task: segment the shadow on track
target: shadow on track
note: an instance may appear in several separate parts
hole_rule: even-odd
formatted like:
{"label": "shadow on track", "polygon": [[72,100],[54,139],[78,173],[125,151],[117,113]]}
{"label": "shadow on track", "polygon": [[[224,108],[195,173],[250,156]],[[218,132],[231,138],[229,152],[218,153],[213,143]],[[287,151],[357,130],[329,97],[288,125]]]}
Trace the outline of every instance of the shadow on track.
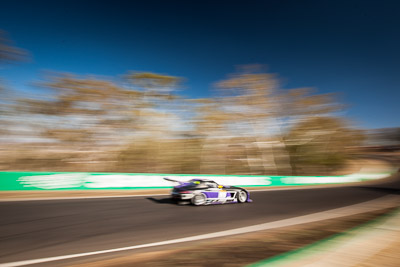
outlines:
{"label": "shadow on track", "polygon": [[382,187],[362,186],[363,187],[359,186],[361,187],[356,187],[359,188],[369,190],[381,192],[388,194],[391,194],[400,195],[400,189],[396,188]]}
{"label": "shadow on track", "polygon": [[158,199],[151,197],[149,197],[145,199],[147,199],[153,202],[160,204],[168,204],[172,205],[183,206],[190,205],[190,202],[184,201],[178,201],[174,200],[171,198],[162,198]]}
{"label": "shadow on track", "polygon": [[170,198],[164,198],[158,199],[151,197],[147,197],[149,198],[145,198],[159,204],[171,204],[175,205],[178,203]]}
{"label": "shadow on track", "polygon": [[[355,186],[355,188],[358,188],[367,190],[380,192],[388,194],[400,195],[400,168],[397,172],[392,174],[389,178],[385,179],[382,181],[377,180],[376,183],[370,185],[360,186]],[[398,164],[397,160],[396,162],[396,166]]]}

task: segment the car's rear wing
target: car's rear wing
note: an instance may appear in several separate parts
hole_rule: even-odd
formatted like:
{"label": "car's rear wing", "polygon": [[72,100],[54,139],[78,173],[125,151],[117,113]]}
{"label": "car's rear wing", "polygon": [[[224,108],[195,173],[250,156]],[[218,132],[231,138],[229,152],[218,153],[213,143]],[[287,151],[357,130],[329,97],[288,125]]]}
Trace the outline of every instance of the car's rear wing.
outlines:
{"label": "car's rear wing", "polygon": [[165,177],[163,179],[171,182],[175,182],[181,184],[185,183],[184,182],[172,179]]}

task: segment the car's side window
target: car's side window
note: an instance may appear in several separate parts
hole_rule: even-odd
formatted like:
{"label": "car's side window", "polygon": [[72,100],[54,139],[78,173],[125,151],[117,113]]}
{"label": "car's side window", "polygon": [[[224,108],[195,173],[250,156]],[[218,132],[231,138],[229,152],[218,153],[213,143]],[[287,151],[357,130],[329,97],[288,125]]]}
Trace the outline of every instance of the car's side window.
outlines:
{"label": "car's side window", "polygon": [[207,185],[209,188],[217,188],[217,184],[212,182],[208,182]]}

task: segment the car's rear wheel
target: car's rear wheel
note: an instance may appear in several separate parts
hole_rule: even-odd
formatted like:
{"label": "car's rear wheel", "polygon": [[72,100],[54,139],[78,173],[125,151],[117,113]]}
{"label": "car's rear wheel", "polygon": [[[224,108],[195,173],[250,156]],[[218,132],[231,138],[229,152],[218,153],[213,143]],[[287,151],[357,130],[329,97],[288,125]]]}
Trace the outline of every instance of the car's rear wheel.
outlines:
{"label": "car's rear wheel", "polygon": [[242,203],[246,202],[247,198],[247,192],[242,190],[238,193],[237,200],[240,203]]}
{"label": "car's rear wheel", "polygon": [[203,205],[206,203],[206,196],[203,194],[197,194],[199,195],[195,195],[192,199],[192,204],[196,206]]}

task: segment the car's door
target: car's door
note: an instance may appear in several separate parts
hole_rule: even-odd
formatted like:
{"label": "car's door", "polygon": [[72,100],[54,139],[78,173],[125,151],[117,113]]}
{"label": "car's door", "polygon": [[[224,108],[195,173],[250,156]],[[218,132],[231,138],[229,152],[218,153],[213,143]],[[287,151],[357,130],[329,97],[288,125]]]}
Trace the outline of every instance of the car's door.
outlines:
{"label": "car's door", "polygon": [[221,188],[218,188],[218,184],[214,182],[206,182],[205,184],[208,188],[205,193],[208,199],[209,199],[212,201],[217,201],[222,200],[226,198],[226,190],[221,190]]}

